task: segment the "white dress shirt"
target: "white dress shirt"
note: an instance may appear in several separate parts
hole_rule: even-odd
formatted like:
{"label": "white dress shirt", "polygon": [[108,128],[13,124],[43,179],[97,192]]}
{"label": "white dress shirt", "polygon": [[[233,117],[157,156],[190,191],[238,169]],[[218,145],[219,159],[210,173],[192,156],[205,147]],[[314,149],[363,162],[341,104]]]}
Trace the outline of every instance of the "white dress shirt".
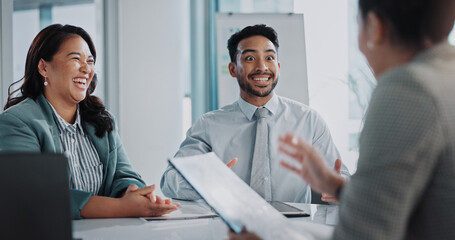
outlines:
{"label": "white dress shirt", "polygon": [[[269,132],[267,159],[268,163],[264,177],[268,200],[309,203],[311,202],[311,191],[309,185],[299,176],[278,165],[285,155],[278,153],[278,137],[290,132],[295,134],[319,150],[329,166],[333,168],[335,160],[341,157],[333,142],[328,128],[323,120],[314,110],[303,104],[274,94],[272,98],[263,106],[269,110],[269,115],[266,119]],[[236,156],[239,162],[231,169],[243,180],[249,185],[250,179],[256,132],[256,118],[254,114],[257,107],[239,98],[239,100],[218,110],[206,113],[188,130],[187,135],[175,157],[190,156],[214,151],[226,164]],[[161,178],[161,190],[168,197],[179,199],[195,200],[201,198],[184,179],[169,165]],[[350,176],[346,166],[342,165],[341,174],[345,176]]]}

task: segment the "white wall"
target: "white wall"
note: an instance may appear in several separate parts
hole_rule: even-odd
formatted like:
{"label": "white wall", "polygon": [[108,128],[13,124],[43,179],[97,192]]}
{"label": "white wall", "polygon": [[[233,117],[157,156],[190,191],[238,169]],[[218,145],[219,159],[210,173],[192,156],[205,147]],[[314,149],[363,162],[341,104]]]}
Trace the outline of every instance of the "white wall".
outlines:
{"label": "white wall", "polygon": [[260,23],[265,24],[275,29],[278,35],[280,46],[278,50],[278,60],[281,64],[279,82],[275,90],[277,94],[303,103],[308,105],[308,92],[307,69],[304,25],[304,16],[301,14],[265,14],[261,13],[257,14],[242,14],[218,13],[216,16],[217,40],[217,51],[218,95],[219,106],[222,107],[239,99],[240,92],[237,80],[230,75],[228,67],[230,60],[229,54],[226,43],[233,33],[242,29],[247,26]]}
{"label": "white wall", "polygon": [[13,55],[11,45],[12,47],[12,24],[13,0],[2,0],[0,3],[0,113],[2,112],[8,96],[8,92],[7,89],[10,84],[13,77],[13,65],[11,60]]}
{"label": "white wall", "polygon": [[175,154],[182,139],[182,104],[184,93],[184,81],[190,77],[189,68],[189,1],[185,0],[152,1],[146,0],[119,0],[119,90],[120,134],[129,157],[134,169],[141,174],[145,181],[149,184],[156,183],[159,190],[159,180],[167,165],[167,159]]}
{"label": "white wall", "polygon": [[355,172],[357,159],[357,152],[349,151],[349,133],[359,131],[358,121],[353,124],[348,115],[349,94],[348,81],[348,17],[348,1],[332,0],[315,1],[309,0],[296,0],[294,3],[294,12],[304,14],[308,72],[309,96],[309,102],[310,106],[320,113],[328,125],[335,143],[341,154],[343,161],[351,172]]}

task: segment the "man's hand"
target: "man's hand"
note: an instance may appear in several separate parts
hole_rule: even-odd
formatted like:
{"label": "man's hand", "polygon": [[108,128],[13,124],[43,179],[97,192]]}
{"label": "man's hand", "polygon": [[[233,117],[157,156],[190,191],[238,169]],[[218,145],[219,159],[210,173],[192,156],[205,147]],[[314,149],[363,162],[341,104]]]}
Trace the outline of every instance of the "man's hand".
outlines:
{"label": "man's hand", "polygon": [[236,158],[234,158],[229,162],[227,164],[228,167],[231,168],[237,163],[238,159],[239,158],[234,157]]}
{"label": "man's hand", "polygon": [[279,151],[280,151],[289,156],[299,163],[300,166],[296,167],[281,160],[280,165],[302,177],[315,191],[322,192],[335,196],[336,192],[344,183],[344,178],[340,176],[327,167],[326,166],[323,160],[315,149],[297,137],[289,133],[282,137],[279,138]]}
{"label": "man's hand", "polygon": [[[322,193],[322,195],[321,200],[326,202],[338,204],[339,203],[338,199],[334,196],[330,195],[326,193]],[[337,174],[341,175],[341,167],[342,163],[340,159],[336,159],[334,166],[334,170]]]}

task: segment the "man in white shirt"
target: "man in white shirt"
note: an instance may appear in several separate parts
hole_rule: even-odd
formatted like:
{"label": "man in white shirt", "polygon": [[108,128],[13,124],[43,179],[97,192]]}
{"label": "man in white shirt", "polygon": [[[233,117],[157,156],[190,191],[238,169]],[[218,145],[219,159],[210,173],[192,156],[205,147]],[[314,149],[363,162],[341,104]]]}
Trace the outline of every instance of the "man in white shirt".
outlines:
{"label": "man in white shirt", "polygon": [[[270,27],[263,25],[256,25],[247,27],[231,36],[227,43],[231,59],[229,69],[231,76],[236,78],[240,87],[240,96],[239,100],[218,110],[206,113],[188,130],[187,135],[175,157],[183,157],[210,152],[214,152],[225,162],[238,157],[238,162],[231,168],[236,174],[267,200],[311,203],[311,193],[310,186],[298,176],[291,174],[279,165],[282,156],[278,155],[278,137],[288,132],[297,133],[299,137],[308,141],[320,151],[329,166],[334,167],[336,159],[341,158],[333,142],[328,128],[320,116],[306,105],[277,95],[273,91],[278,82],[280,65],[277,59],[277,51],[279,46],[276,32]],[[169,165],[161,180],[161,190],[168,197],[180,199],[194,200],[201,198],[184,179]],[[259,124],[257,111],[263,111],[265,119],[264,127],[265,131],[265,143],[258,143]],[[338,160],[335,169],[345,176],[350,176],[347,168]],[[259,144],[265,147],[258,148]],[[263,108],[267,110],[258,110]]]}

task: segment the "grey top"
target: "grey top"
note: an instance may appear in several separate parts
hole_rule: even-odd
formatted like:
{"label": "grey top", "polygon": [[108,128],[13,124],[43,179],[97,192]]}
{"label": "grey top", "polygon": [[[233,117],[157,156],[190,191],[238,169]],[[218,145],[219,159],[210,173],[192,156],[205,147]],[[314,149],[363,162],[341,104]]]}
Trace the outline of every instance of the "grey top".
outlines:
{"label": "grey top", "polygon": [[373,94],[360,141],[360,152],[357,172],[342,191],[339,211],[340,220],[334,232],[334,239],[452,239],[455,235],[455,209],[453,205],[455,201],[455,74],[455,48],[444,42],[425,51],[417,56],[411,63],[395,69],[383,75],[378,81],[378,85]]}

